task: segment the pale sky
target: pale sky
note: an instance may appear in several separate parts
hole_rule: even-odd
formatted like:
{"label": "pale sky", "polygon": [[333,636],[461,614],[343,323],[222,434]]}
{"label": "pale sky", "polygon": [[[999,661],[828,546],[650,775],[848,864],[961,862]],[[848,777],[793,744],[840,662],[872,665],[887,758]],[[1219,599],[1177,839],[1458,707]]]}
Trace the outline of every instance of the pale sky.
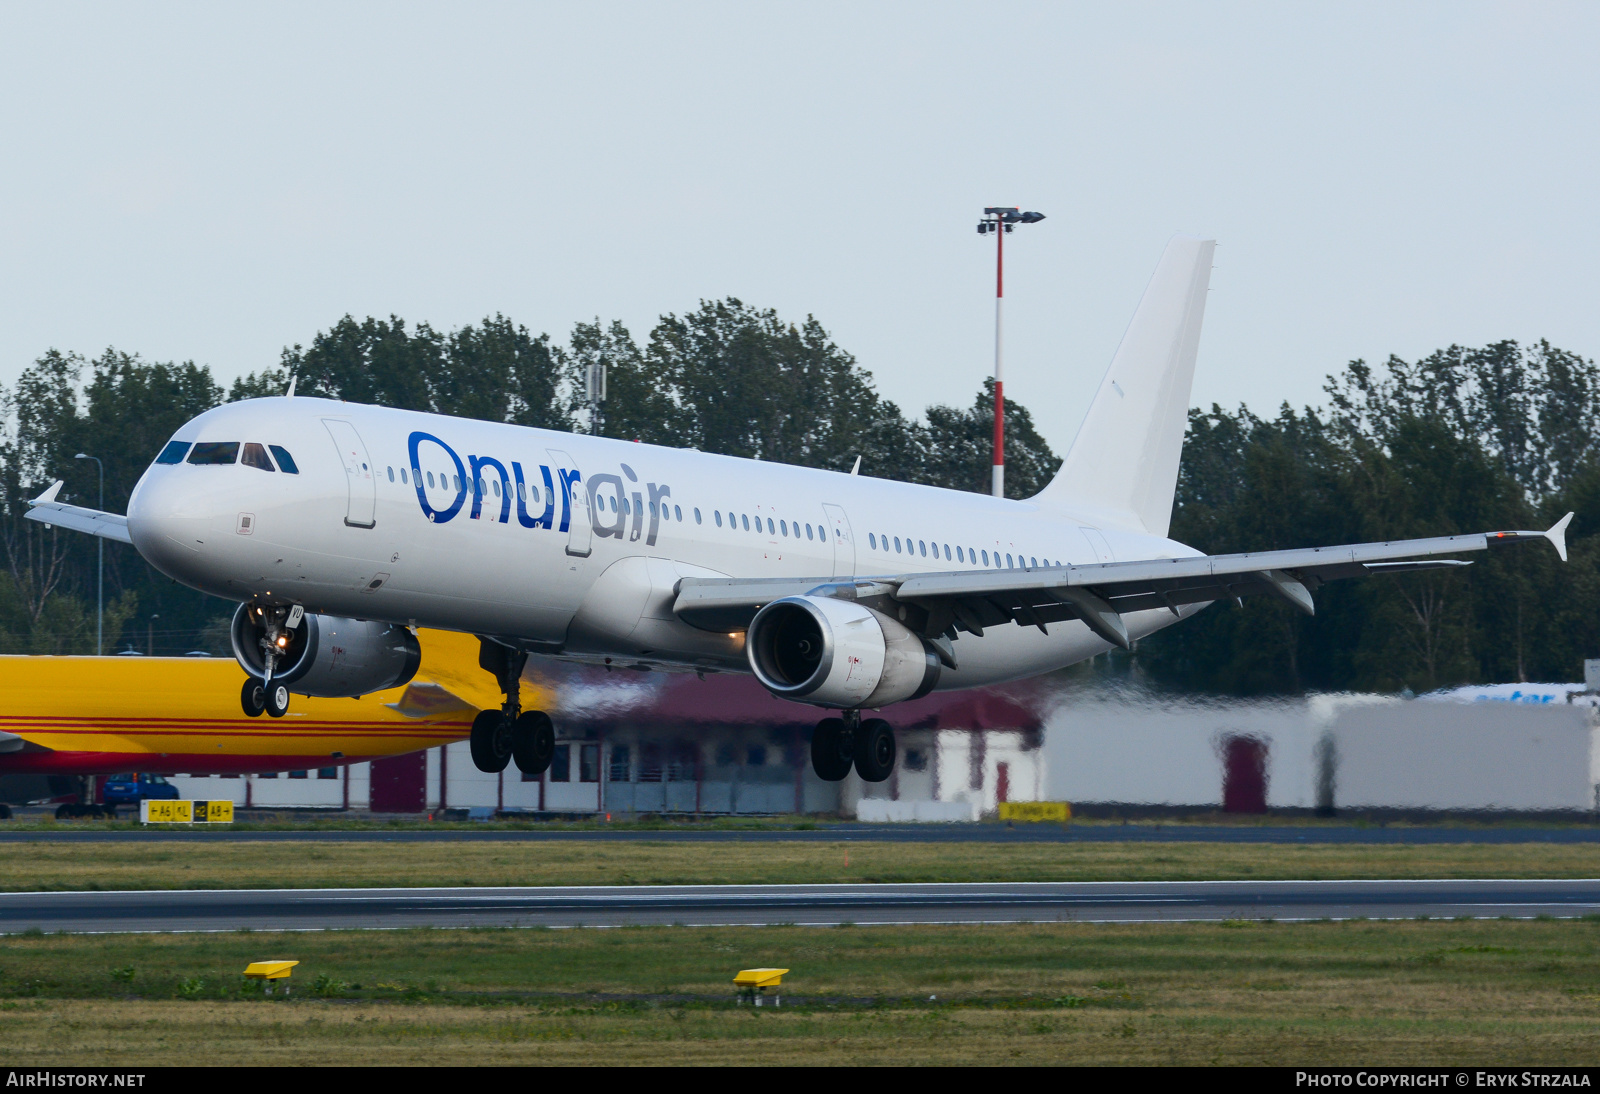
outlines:
{"label": "pale sky", "polygon": [[398,315],[447,329],[499,311],[560,339],[586,317],[622,318],[642,341],[657,315],[730,294],[797,320],[811,312],[876,376],[880,391],[915,412],[931,401],[967,403],[992,367],[993,240],[973,231],[983,205],[1036,208],[1049,218],[1008,238],[1007,385],[1063,453],[1168,236],[1181,230],[1219,238],[1194,401],[1272,407],[1319,400],[1322,377],[1353,357],[1417,356],[1447,344],[1545,338],[1588,357],[1599,354],[1600,4],[1434,4],[757,4],[0,4],[0,383],[50,346],[91,355],[106,347],[209,364],[222,380],[264,367],[344,314]]}

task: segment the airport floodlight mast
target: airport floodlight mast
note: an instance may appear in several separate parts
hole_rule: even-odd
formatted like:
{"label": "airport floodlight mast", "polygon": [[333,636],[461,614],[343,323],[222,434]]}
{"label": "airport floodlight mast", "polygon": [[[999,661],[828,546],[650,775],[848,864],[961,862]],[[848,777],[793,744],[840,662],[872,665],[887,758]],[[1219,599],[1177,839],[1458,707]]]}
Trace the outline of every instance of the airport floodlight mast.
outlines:
{"label": "airport floodlight mast", "polygon": [[589,364],[586,379],[586,397],[590,412],[590,433],[597,436],[603,433],[603,410],[602,405],[606,399],[606,364],[604,358],[597,358]]}
{"label": "airport floodlight mast", "polygon": [[[103,656],[103,568],[104,542],[101,538],[98,543],[97,598],[97,656]],[[99,507],[104,511],[104,482],[103,463],[99,458],[79,452],[74,459],[91,459],[96,462],[99,472]]]}
{"label": "airport floodlight mast", "polygon": [[1016,224],[1032,224],[1046,219],[1043,214],[1031,211],[1023,212],[1015,207],[987,207],[977,226],[978,234],[992,233],[996,235],[997,248],[995,329],[993,469],[992,467],[992,494],[996,497],[1004,497],[1004,403],[1002,366],[1003,360],[1003,236],[1013,231]]}

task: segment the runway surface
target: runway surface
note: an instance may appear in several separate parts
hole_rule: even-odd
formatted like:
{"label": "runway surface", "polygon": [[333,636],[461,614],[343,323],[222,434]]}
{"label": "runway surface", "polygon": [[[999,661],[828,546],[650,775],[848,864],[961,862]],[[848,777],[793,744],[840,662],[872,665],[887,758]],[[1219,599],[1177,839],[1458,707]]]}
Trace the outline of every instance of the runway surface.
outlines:
{"label": "runway surface", "polygon": [[344,829],[239,830],[197,828],[122,830],[95,830],[88,821],[47,831],[6,831],[0,821],[0,844],[20,842],[145,842],[236,841],[424,842],[468,840],[485,842],[560,841],[755,842],[833,842],[837,841],[1055,843],[1090,842],[1194,842],[1335,844],[1600,843],[1600,827],[1279,825],[1027,824],[1011,827],[995,824],[823,824],[807,829],[761,828],[574,829],[564,828],[510,829],[430,829],[424,820],[404,828]]}
{"label": "runway surface", "polygon": [[0,894],[0,933],[31,929],[77,932],[284,930],[423,927],[559,927],[670,924],[696,925],[962,923],[1085,921],[1132,922],[1255,919],[1586,916],[1600,913],[1600,880],[1438,881],[1030,883],[824,885],[156,891]]}

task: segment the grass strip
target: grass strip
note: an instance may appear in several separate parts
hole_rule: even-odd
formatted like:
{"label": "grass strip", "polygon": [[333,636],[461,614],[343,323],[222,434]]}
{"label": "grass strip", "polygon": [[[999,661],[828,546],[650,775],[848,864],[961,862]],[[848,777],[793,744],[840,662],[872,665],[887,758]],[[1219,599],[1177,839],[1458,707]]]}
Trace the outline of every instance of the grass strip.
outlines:
{"label": "grass strip", "polygon": [[342,843],[287,841],[267,843],[0,843],[0,891],[632,884],[709,884],[1243,879],[1572,878],[1600,876],[1600,846],[1553,843],[1381,845],[1192,843],[975,844],[861,843],[703,843],[542,841],[534,843],[417,842]]}
{"label": "grass strip", "polygon": [[[605,931],[501,930],[9,937],[0,942],[0,1065],[208,1063],[916,1063],[1591,1064],[1600,1044],[1600,921],[1562,920],[793,928],[631,928]],[[736,969],[757,965],[789,967],[787,1006],[780,1010],[733,1006],[729,981]],[[299,959],[293,996],[268,998],[238,975],[247,961],[280,957]]]}

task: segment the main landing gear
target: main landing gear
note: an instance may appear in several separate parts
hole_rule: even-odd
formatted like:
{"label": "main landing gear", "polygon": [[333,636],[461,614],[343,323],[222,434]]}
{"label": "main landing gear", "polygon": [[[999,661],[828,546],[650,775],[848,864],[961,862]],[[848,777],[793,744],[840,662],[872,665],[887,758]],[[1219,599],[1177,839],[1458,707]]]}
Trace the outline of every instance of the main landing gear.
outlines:
{"label": "main landing gear", "polygon": [[844,779],[853,767],[863,780],[869,782],[884,782],[893,771],[897,750],[892,726],[883,719],[861,720],[859,711],[843,711],[843,717],[823,719],[815,729],[812,740],[812,759],[814,771],[820,779],[836,782]]}
{"label": "main landing gear", "polygon": [[522,711],[520,703],[520,679],[528,654],[481,639],[480,666],[495,675],[506,698],[501,710],[482,710],[474,719],[469,740],[471,756],[477,769],[490,773],[502,772],[513,759],[519,771],[529,775],[540,775],[550,766],[555,750],[554,726],[548,715],[539,711]]}

